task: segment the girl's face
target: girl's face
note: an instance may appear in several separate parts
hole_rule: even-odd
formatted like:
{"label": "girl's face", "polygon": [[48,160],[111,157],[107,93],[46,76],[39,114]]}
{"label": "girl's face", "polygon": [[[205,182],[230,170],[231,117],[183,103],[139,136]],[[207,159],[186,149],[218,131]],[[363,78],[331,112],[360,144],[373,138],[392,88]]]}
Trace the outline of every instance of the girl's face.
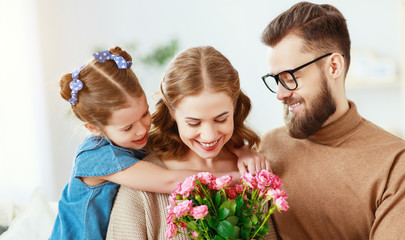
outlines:
{"label": "girl's face", "polygon": [[147,135],[151,125],[151,116],[149,112],[149,106],[146,99],[144,93],[141,97],[137,98],[133,98],[129,103],[130,104],[128,107],[120,109],[114,112],[109,120],[109,124],[102,128],[102,133],[115,144],[122,147],[133,149],[141,149],[146,145],[147,141]]}
{"label": "girl's face", "polygon": [[233,117],[234,113],[234,105],[231,97],[222,92],[218,93],[212,93],[204,90],[201,94],[184,97],[177,105],[172,115],[177,124],[180,137],[183,142],[194,152],[202,158],[207,159],[211,159],[217,156],[223,147],[231,137],[233,133],[234,127]]}

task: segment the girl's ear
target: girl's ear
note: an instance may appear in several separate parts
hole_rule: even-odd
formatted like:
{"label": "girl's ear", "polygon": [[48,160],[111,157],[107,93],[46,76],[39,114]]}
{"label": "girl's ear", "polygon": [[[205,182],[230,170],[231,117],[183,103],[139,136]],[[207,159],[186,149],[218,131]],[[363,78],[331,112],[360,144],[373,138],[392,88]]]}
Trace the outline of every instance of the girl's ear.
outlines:
{"label": "girl's ear", "polygon": [[89,123],[85,123],[84,125],[93,135],[97,136],[101,136],[102,134],[101,130],[97,127]]}

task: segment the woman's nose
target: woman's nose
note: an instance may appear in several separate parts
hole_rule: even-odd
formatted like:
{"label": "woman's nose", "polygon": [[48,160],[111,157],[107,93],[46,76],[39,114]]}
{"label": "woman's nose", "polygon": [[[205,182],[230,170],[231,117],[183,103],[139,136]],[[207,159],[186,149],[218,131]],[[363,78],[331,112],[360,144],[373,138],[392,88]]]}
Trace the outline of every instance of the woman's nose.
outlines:
{"label": "woman's nose", "polygon": [[200,136],[202,141],[207,142],[211,142],[216,140],[217,135],[217,131],[216,127],[212,124],[205,123],[207,124],[203,124],[201,129]]}

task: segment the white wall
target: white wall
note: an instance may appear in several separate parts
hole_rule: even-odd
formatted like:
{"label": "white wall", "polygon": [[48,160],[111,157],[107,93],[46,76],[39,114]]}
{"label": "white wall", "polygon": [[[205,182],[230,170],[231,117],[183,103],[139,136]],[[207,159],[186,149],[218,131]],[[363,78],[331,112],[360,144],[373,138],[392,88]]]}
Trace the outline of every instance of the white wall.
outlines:
{"label": "white wall", "polygon": [[[47,148],[40,149],[44,157],[50,156],[51,161],[47,167],[39,166],[42,158],[31,154],[25,158],[40,171],[35,171],[38,176],[44,175],[47,181],[37,180],[32,183],[43,186],[50,200],[57,200],[62,189],[69,177],[75,148],[86,134],[81,128],[79,123],[67,114],[69,106],[59,95],[58,80],[63,73],[72,72],[89,58],[96,48],[106,48],[116,45],[127,45],[136,41],[138,47],[136,51],[130,52],[134,59],[134,69],[149,96],[150,105],[154,105],[151,97],[152,93],[157,90],[163,69],[146,67],[137,61],[137,54],[144,54],[174,38],[180,39],[180,49],[200,45],[212,45],[228,57],[240,74],[242,87],[253,102],[253,110],[249,119],[250,125],[260,133],[283,124],[281,106],[276,99],[265,87],[259,78],[267,72],[266,55],[266,48],[260,41],[261,32],[270,20],[298,1],[257,0],[253,1],[233,0],[216,0],[194,1],[181,0],[161,1],[119,0],[115,1],[103,0],[74,0],[64,1],[42,0],[15,0],[24,3],[18,7],[34,16],[33,22],[26,23],[26,28],[30,28],[32,24],[37,25],[38,42],[24,35],[19,40],[15,47],[20,45],[31,46],[39,53],[41,65],[35,65],[40,73],[34,80],[42,87],[44,102],[34,103],[26,106],[34,108],[39,104],[47,111],[41,113],[49,129],[41,135],[32,135],[30,141],[45,141]],[[337,1],[321,1],[331,3],[338,7],[347,19],[352,38],[352,48],[372,48],[379,54],[399,61],[401,44],[399,0],[374,1],[372,5],[368,0],[339,0]],[[355,100],[361,114],[378,124],[383,125],[400,133],[404,131],[401,98],[401,92],[392,87],[380,90],[358,88],[348,91],[349,97]],[[0,192],[7,191],[3,196],[13,196],[10,192],[14,185],[12,181],[5,187],[1,187]],[[6,161],[3,156],[2,148],[0,164],[11,161],[14,156],[9,151]],[[23,177],[23,173],[14,170],[12,176]],[[1,0],[2,8],[11,3]],[[0,82],[8,84],[3,75]],[[16,97],[24,93],[16,91]],[[17,127],[15,134],[20,134]],[[14,30],[6,28],[6,32]],[[25,197],[30,196],[28,191]]]}

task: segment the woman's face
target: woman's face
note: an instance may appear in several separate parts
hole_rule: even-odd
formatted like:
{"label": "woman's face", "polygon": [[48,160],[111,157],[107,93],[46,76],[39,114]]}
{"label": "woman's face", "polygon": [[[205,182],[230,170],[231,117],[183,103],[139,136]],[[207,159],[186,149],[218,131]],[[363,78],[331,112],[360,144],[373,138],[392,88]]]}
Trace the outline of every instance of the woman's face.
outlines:
{"label": "woman's face", "polygon": [[202,158],[207,159],[211,159],[217,156],[221,150],[233,134],[234,126],[233,118],[234,112],[234,105],[232,99],[223,92],[215,93],[204,91],[197,95],[184,97],[177,105],[172,115],[178,126],[179,134],[182,141],[194,152]]}

